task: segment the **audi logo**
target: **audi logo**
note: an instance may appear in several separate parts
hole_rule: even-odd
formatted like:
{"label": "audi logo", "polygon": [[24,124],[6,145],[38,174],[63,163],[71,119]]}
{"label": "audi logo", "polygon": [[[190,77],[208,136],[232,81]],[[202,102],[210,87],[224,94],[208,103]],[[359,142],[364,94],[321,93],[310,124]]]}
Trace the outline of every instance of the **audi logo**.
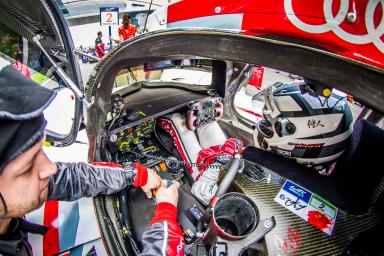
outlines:
{"label": "audi logo", "polygon": [[[382,13],[384,13],[384,0],[368,0],[367,6],[364,17],[367,33],[360,35],[352,34],[342,29],[339,25],[345,20],[351,20],[351,17],[346,17],[352,13],[348,13],[350,5],[349,0],[341,0],[339,9],[335,16],[332,12],[332,6],[333,0],[324,0],[323,6],[323,10],[325,21],[323,24],[315,25],[306,23],[299,19],[296,15],[292,5],[292,0],[284,0],[284,8],[288,18],[296,27],[305,32],[319,34],[331,31],[340,38],[345,41],[354,44],[360,45],[372,43],[382,52],[384,53],[384,43],[380,38],[384,33],[384,17],[381,17],[380,23],[376,28],[374,24],[374,11],[381,2]],[[356,14],[355,6],[353,2],[352,7],[355,14]]]}

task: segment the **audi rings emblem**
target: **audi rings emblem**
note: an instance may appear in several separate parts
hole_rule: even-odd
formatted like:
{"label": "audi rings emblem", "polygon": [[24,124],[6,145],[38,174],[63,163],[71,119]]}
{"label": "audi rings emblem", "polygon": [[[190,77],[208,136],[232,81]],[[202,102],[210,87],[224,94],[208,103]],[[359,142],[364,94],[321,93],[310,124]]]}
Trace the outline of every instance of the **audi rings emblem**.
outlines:
{"label": "audi rings emblem", "polygon": [[[352,34],[342,29],[340,25],[342,22],[351,17],[347,17],[349,8],[349,0],[340,0],[340,6],[335,16],[333,15],[332,8],[333,0],[324,0],[323,8],[325,23],[316,25],[305,23],[297,17],[293,9],[292,0],[284,0],[284,8],[288,18],[296,27],[305,32],[318,34],[321,33],[325,33],[331,31],[340,38],[345,41],[350,43],[359,45],[373,43],[380,51],[384,53],[384,43],[380,38],[384,33],[384,16],[381,17],[379,25],[375,28],[374,19],[374,13],[379,4],[381,3],[382,15],[384,14],[384,0],[368,0],[368,1],[364,17],[367,33],[362,35]],[[354,4],[353,3],[352,9],[356,12]]]}

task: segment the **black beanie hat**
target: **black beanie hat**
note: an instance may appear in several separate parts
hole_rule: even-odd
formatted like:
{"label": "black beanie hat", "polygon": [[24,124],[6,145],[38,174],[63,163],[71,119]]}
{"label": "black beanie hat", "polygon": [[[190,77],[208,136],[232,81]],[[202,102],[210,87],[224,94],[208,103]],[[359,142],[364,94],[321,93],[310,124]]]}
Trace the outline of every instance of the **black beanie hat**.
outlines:
{"label": "black beanie hat", "polygon": [[29,79],[24,76],[11,66],[9,62],[0,57],[0,175],[7,164],[19,155],[27,150],[42,139],[46,122],[43,115],[43,111],[55,97],[56,93],[50,90],[45,88]]}

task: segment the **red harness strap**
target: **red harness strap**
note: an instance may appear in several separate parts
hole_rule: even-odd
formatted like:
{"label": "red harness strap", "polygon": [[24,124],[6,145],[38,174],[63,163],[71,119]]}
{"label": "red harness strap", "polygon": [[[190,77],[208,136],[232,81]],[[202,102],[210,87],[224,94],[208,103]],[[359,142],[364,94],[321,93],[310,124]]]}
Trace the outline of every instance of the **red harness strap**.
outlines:
{"label": "red harness strap", "polygon": [[238,139],[234,138],[230,138],[226,140],[226,141],[222,146],[218,145],[207,148],[200,151],[197,160],[197,165],[198,169],[202,172],[206,170],[209,166],[209,165],[214,163],[216,158],[219,156],[226,155],[230,155],[232,159],[233,155],[237,152],[241,152],[240,153],[244,150],[242,141]]}

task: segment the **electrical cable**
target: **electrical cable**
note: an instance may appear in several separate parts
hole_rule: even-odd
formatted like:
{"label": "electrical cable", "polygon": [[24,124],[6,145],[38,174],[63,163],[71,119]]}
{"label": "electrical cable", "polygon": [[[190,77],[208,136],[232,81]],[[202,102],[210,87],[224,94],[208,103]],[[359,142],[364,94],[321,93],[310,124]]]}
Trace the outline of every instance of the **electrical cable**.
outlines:
{"label": "electrical cable", "polygon": [[123,221],[125,225],[126,231],[125,235],[128,239],[129,244],[130,248],[134,255],[139,255],[140,251],[138,243],[136,238],[133,232],[133,227],[131,222],[131,218],[129,208],[129,196],[128,191],[124,190],[120,194],[118,198],[120,202],[120,208]]}
{"label": "electrical cable", "polygon": [[120,109],[120,110],[114,118],[112,118],[111,122],[107,129],[107,132],[106,133],[108,134],[116,121],[120,116],[123,111],[123,109]]}

